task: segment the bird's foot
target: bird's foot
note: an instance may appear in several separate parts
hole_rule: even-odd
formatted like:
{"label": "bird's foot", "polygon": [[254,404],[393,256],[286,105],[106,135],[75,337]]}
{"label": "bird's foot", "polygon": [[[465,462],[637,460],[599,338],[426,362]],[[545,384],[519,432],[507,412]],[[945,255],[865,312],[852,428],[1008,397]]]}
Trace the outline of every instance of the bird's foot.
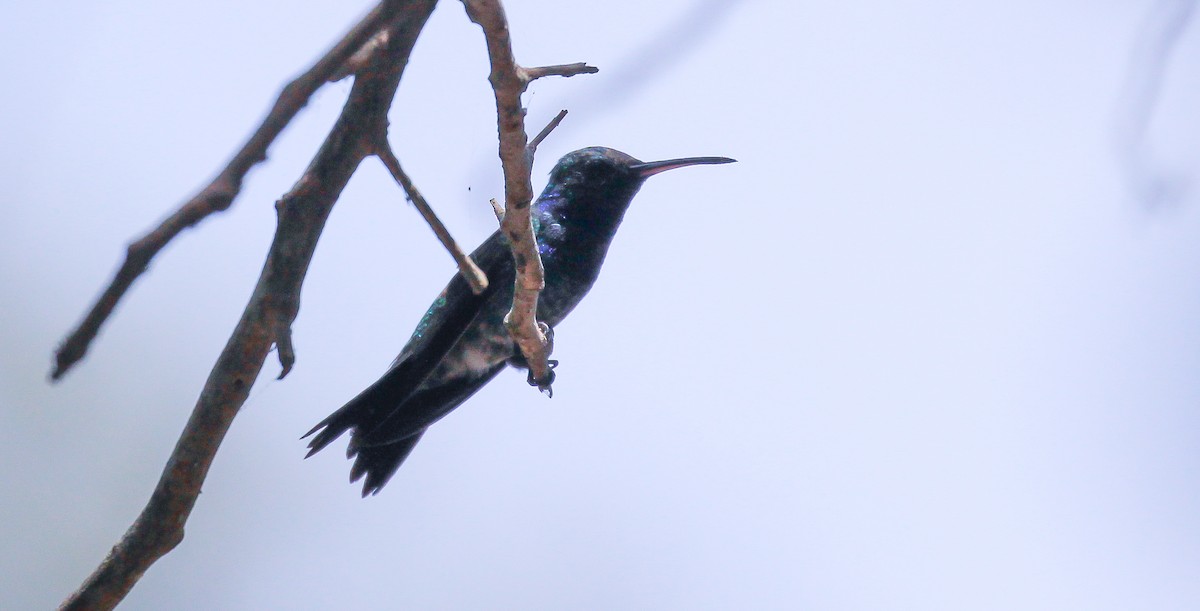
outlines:
{"label": "bird's foot", "polygon": [[[555,374],[553,370],[559,362],[553,359],[547,359],[548,372],[541,380],[535,378],[527,360],[519,347],[515,346],[513,355],[508,359],[508,363],[515,368],[528,370],[527,381],[529,385],[538,387],[540,391],[545,392],[552,398],[552,390],[551,386],[555,379]],[[554,329],[547,324],[539,321],[538,326],[545,339],[545,355],[550,355],[553,350]]]}
{"label": "bird's foot", "polygon": [[550,398],[553,396],[552,385],[556,377],[554,370],[559,364],[559,360],[548,359],[547,362],[549,369],[542,380],[535,379],[531,369],[527,376],[527,381],[529,385],[538,387],[539,390],[547,393]]}

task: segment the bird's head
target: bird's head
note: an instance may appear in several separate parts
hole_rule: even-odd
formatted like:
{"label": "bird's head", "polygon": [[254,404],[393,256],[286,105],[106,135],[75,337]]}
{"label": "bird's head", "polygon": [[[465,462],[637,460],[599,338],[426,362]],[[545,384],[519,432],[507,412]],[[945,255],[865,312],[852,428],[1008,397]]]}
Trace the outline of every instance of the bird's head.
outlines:
{"label": "bird's head", "polygon": [[650,162],[643,162],[623,152],[604,147],[589,147],[569,153],[560,159],[550,173],[549,187],[553,187],[568,199],[578,199],[607,202],[626,206],[643,183],[648,177],[669,170],[692,165],[732,163],[736,160],[723,157],[693,157]]}

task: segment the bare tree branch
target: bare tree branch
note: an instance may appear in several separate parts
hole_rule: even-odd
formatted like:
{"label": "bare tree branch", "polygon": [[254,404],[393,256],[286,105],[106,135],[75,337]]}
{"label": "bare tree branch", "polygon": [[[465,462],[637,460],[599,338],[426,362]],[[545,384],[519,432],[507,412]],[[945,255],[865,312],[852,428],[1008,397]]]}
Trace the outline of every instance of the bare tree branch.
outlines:
{"label": "bare tree branch", "polygon": [[541,76],[556,75],[567,76],[598,71],[581,63],[526,70],[517,64],[513,55],[505,12],[500,0],[462,0],[468,17],[483,29],[491,66],[489,80],[493,88],[497,108],[500,156],[505,180],[505,202],[501,230],[509,241],[517,271],[512,308],[505,318],[506,327],[521,350],[529,367],[531,382],[544,391],[550,391],[554,375],[548,360],[552,346],[548,336],[548,327],[536,319],[538,296],[544,285],[544,269],[541,262],[531,220],[530,207],[532,201],[531,168],[521,97],[530,81]]}
{"label": "bare tree branch", "polygon": [[[319,152],[293,188],[276,203],[278,226],[263,271],[239,323],[214,366],[186,426],[145,509],[83,586],[62,604],[62,609],[110,609],[120,602],[149,567],[183,540],[183,529],[219,445],[262,368],[272,344],[290,345],[290,327],[298,311],[300,290],[319,237],[335,201],[363,158],[372,153],[375,136],[387,127],[387,112],[416,39],[433,9],[436,0],[386,0],[373,14],[372,22],[389,30],[387,41],[357,75],[347,103]],[[363,43],[345,45],[351,52]],[[345,57],[327,66],[334,69]]]}
{"label": "bare tree branch", "polygon": [[492,207],[494,213],[499,223],[503,223],[504,215],[504,209],[503,205],[494,198],[491,198],[489,201]]}
{"label": "bare tree branch", "polygon": [[407,194],[408,198],[414,205],[457,264],[461,274],[470,286],[475,295],[481,294],[487,289],[488,279],[484,273],[464,251],[460,248],[447,229],[434,212],[431,207],[403,170],[399,161],[384,137],[383,142],[377,145],[375,153]]}
{"label": "bare tree branch", "polygon": [[[540,144],[563,120],[568,113],[567,109],[563,109],[532,139],[526,147],[526,160],[530,168],[532,167],[537,148]],[[489,202],[499,223],[503,223],[505,214],[504,205],[499,202],[494,198],[490,198]]]}
{"label": "bare tree branch", "polygon": [[244,177],[254,165],[266,159],[267,148],[305,105],[314,92],[382,27],[388,15],[380,4],[356,25],[329,51],[310,68],[283,88],[271,110],[257,129],[212,181],[154,229],[129,245],[125,260],[109,284],[77,327],[65,338],[56,351],[51,379],[58,380],[86,354],[91,342],[118,302],[164,246],[183,230],[196,224],[211,214],[228,209],[240,191]]}
{"label": "bare tree branch", "polygon": [[532,161],[538,147],[552,131],[559,126],[568,113],[567,109],[563,109],[531,140],[527,146],[527,156],[529,160],[530,166],[532,166]]}
{"label": "bare tree branch", "polygon": [[598,72],[598,68],[586,65],[584,62],[575,62],[577,63],[528,68],[519,68],[522,72],[522,77],[527,83],[537,79],[549,76],[558,76],[569,77],[580,74],[592,74]]}
{"label": "bare tree branch", "polygon": [[380,48],[387,44],[389,37],[389,30],[384,29],[377,32],[356,51],[335,71],[328,78],[328,82],[335,82],[352,75],[367,66],[374,54],[378,52]]}

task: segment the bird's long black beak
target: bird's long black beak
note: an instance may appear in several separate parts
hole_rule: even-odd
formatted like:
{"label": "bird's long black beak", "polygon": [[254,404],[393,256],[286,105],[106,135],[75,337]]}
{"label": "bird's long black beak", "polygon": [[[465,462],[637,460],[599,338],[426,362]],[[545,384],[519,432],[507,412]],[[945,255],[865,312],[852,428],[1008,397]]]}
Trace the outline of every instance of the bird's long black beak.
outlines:
{"label": "bird's long black beak", "polygon": [[693,157],[689,158],[683,158],[641,163],[630,166],[631,169],[644,179],[659,173],[674,169],[693,165],[706,164],[723,164],[737,162],[733,159],[724,157]]}

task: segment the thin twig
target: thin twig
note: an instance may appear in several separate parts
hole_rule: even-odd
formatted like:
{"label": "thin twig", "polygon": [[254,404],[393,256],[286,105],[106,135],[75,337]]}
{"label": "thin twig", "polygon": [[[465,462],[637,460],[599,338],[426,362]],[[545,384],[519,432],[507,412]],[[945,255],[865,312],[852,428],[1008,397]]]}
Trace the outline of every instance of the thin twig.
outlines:
{"label": "thin twig", "polygon": [[577,62],[575,63],[527,68],[521,68],[524,79],[528,82],[541,78],[549,76],[556,76],[569,77],[581,74],[592,74],[598,72],[598,68],[590,66],[583,62]]}
{"label": "thin twig", "polygon": [[495,198],[491,198],[489,202],[497,219],[498,223],[503,223],[503,221],[505,214],[504,206]]}
{"label": "thin twig", "polygon": [[530,167],[537,148],[554,129],[561,123],[568,113],[567,109],[562,109],[526,146]]}
{"label": "thin twig", "polygon": [[382,161],[394,178],[406,192],[408,197],[457,264],[460,272],[470,286],[473,293],[477,295],[481,294],[488,288],[488,279],[484,273],[458,245],[445,226],[436,215],[428,203],[403,170],[399,161],[386,141],[386,135],[379,137],[384,141],[376,145],[375,155]]}
{"label": "thin twig", "polygon": [[314,92],[382,27],[389,14],[380,4],[357,24],[331,49],[308,70],[284,87],[265,119],[213,181],[152,230],[128,246],[125,259],[111,281],[77,327],[65,338],[56,351],[51,379],[58,380],[85,355],[92,341],[119,301],[162,248],[183,230],[196,224],[211,214],[228,209],[240,191],[244,177],[254,165],[266,159],[267,149],[307,102]]}
{"label": "thin twig", "polygon": [[300,290],[319,237],[335,201],[363,158],[372,152],[372,137],[387,126],[387,113],[413,45],[435,5],[435,0],[396,0],[383,3],[379,23],[391,31],[388,44],[369,65],[360,70],[343,111],[320,150],[296,185],[276,205],[278,220],[276,234],[258,283],[238,324],[214,366],[186,426],[145,509],[96,570],[60,608],[64,609],[110,609],[120,602],[149,567],[183,540],[185,523],[195,503],[217,448],[246,398],[267,357],[272,343],[281,343],[297,313]]}
{"label": "thin twig", "polygon": [[491,67],[489,80],[493,88],[497,109],[500,157],[505,179],[505,212],[500,228],[509,241],[517,271],[512,308],[505,318],[506,327],[521,351],[529,367],[530,378],[542,391],[549,391],[554,375],[547,360],[552,348],[543,325],[536,320],[538,297],[544,285],[544,271],[533,230],[530,211],[532,188],[530,177],[531,160],[528,156],[527,142],[521,96],[533,78],[552,74],[567,75],[597,71],[583,63],[526,70],[519,66],[514,59],[505,12],[500,0],[462,0],[468,17],[482,28],[485,36]]}

